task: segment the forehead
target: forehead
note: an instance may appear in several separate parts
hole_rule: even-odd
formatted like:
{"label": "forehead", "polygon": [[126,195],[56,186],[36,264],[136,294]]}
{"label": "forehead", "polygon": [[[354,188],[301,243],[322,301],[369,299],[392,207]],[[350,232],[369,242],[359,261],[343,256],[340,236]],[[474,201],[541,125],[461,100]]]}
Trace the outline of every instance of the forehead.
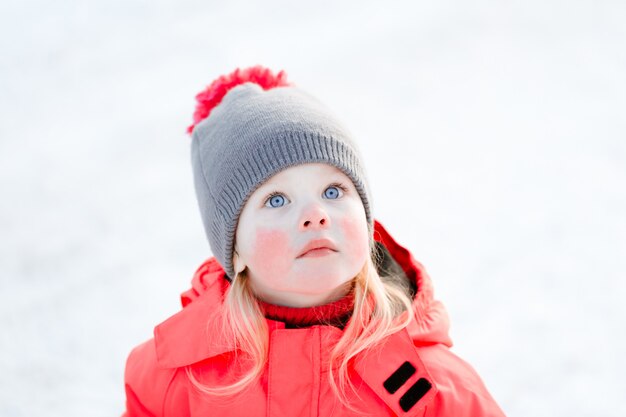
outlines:
{"label": "forehead", "polygon": [[315,181],[324,182],[334,179],[341,179],[349,181],[349,178],[339,169],[326,163],[307,163],[289,167],[277,173],[264,182],[260,188],[273,187],[295,180],[307,180],[307,182]]}

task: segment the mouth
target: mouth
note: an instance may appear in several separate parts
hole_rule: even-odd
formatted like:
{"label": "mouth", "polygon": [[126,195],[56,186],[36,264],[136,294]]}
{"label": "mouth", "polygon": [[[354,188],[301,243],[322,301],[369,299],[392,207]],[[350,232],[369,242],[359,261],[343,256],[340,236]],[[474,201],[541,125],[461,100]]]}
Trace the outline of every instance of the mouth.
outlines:
{"label": "mouth", "polygon": [[299,258],[309,258],[322,257],[335,253],[337,252],[328,248],[319,248],[317,249],[313,249],[300,256]]}
{"label": "mouth", "polygon": [[297,258],[310,257],[317,257],[329,255],[338,251],[335,245],[331,240],[327,239],[316,239],[309,242],[300,252]]}

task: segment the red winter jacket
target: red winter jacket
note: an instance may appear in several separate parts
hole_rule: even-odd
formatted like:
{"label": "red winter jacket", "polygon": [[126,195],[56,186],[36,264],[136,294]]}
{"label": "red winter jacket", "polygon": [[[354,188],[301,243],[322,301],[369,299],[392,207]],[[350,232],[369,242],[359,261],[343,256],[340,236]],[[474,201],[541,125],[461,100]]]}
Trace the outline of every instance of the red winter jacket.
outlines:
{"label": "red winter jacket", "polygon": [[284,323],[267,319],[270,332],[270,350],[265,372],[251,388],[234,397],[209,397],[198,392],[189,381],[184,367],[189,366],[204,384],[223,383],[234,349],[230,339],[207,327],[208,317],[219,312],[223,295],[229,284],[224,278],[224,271],[214,258],[210,258],[199,267],[192,281],[192,289],[182,294],[183,309],[156,327],[153,338],[133,349],[128,358],[125,371],[126,411],[122,417],[157,416],[175,417],[196,416],[239,416],[243,417],[266,416],[394,416],[489,417],[504,416],[473,368],[450,351],[451,341],[448,335],[448,316],[442,304],[434,299],[431,281],[423,266],[376,221],[374,238],[383,244],[408,277],[416,282],[418,290],[413,302],[415,318],[409,327],[388,337],[379,347],[356,356],[351,374],[352,381],[358,389],[359,398],[349,394],[359,408],[358,412],[347,409],[335,396],[328,383],[326,371],[322,365],[342,332],[337,326],[317,325],[304,328],[286,328]]}

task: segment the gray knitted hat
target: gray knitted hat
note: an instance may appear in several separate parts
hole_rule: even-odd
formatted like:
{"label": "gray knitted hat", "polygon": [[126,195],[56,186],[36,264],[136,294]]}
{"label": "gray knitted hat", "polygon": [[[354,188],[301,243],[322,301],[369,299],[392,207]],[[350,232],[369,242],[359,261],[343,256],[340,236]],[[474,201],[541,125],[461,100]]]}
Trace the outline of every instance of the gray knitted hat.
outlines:
{"label": "gray knitted hat", "polygon": [[[236,276],[232,262],[235,234],[239,216],[247,200],[254,190],[273,175],[286,168],[297,164],[321,162],[334,166],[344,172],[354,184],[364,205],[370,236],[373,232],[372,203],[365,171],[360,154],[349,132],[320,101],[300,89],[282,82],[268,88],[252,76],[260,71],[266,76],[274,76],[266,68],[254,67],[242,71],[238,70],[213,82],[205,92],[199,94],[195,122],[189,129],[192,133],[191,156],[195,188],[204,228],[213,254],[231,280]],[[215,100],[216,93],[221,87],[223,98]],[[224,77],[229,77],[230,85],[224,88]],[[208,96],[214,104],[205,104]],[[209,114],[205,119],[202,113]]]}

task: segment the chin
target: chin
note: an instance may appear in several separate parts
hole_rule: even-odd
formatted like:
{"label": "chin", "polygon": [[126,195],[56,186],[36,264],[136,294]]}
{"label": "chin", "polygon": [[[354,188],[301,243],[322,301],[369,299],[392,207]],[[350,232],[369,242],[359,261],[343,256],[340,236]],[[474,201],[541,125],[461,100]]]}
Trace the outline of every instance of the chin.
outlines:
{"label": "chin", "polygon": [[297,279],[293,281],[296,288],[307,288],[311,294],[320,294],[331,291],[353,279],[356,274],[351,274],[345,271],[338,271],[337,269],[321,268],[311,268],[305,273],[297,274]]}

